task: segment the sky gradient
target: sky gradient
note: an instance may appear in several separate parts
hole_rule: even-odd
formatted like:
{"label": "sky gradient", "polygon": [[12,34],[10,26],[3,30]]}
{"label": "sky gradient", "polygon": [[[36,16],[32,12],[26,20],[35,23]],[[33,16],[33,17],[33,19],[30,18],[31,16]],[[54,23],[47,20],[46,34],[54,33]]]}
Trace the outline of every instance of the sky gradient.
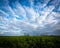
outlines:
{"label": "sky gradient", "polygon": [[13,35],[17,36],[26,34],[26,33],[30,35],[60,35],[60,0],[0,0],[0,37],[1,35],[4,36],[9,36]]}

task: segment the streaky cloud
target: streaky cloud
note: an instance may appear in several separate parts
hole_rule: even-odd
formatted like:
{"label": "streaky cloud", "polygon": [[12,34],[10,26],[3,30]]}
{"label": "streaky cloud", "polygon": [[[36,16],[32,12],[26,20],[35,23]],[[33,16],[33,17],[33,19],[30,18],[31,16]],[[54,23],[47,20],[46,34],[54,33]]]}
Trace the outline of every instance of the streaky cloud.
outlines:
{"label": "streaky cloud", "polygon": [[[60,10],[60,6],[59,8],[57,6],[59,5],[60,0],[55,0],[57,1],[53,0],[43,0],[45,1],[39,0],[40,1],[34,0],[28,0],[28,2],[26,1],[25,0],[23,5],[21,2],[23,2],[19,0],[18,2],[18,0],[14,1],[10,0],[12,1],[9,0],[3,1],[4,0],[0,1],[4,3],[1,3],[0,12],[0,35],[10,35],[8,36],[13,35],[25,35],[23,34],[27,33],[31,35],[60,35],[60,33],[56,31],[60,31],[60,12],[58,11],[54,11],[58,9],[57,8],[59,9],[58,10]],[[5,3],[6,1],[6,5]],[[28,4],[30,5],[27,5]]]}

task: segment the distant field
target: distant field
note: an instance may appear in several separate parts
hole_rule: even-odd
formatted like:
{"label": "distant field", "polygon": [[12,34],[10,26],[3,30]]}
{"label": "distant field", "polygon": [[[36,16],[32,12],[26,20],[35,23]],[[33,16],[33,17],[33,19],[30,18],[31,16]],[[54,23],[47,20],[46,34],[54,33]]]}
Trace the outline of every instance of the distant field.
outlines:
{"label": "distant field", "polygon": [[60,48],[60,36],[0,36],[0,48]]}

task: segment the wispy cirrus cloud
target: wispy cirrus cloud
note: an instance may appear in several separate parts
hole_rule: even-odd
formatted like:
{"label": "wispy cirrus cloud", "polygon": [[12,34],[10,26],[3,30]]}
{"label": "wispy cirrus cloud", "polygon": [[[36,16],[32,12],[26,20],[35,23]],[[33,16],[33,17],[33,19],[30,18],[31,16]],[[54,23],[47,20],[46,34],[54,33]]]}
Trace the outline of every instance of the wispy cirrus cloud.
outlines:
{"label": "wispy cirrus cloud", "polygon": [[0,16],[5,16],[3,17],[8,16],[10,15],[8,14],[2,10],[0,10]]}
{"label": "wispy cirrus cloud", "polygon": [[[32,1],[29,0],[30,4],[31,6],[22,5],[19,1],[16,1],[14,2],[6,0],[7,4],[3,5],[2,5],[1,4],[0,13],[0,34],[3,35],[24,35],[24,33],[29,33],[31,35],[35,35],[39,34],[40,35],[48,33],[47,34],[47,35],[51,35],[54,34],[55,29],[56,30],[60,30],[60,26],[59,23],[60,25],[59,21],[60,22],[58,18],[60,17],[59,14],[59,12],[52,11],[55,10],[56,7],[54,7],[58,5],[56,4],[60,3],[56,1],[58,0],[55,1],[57,2],[53,1],[50,3],[50,0],[46,1],[43,2],[45,3],[40,3],[40,5],[38,1],[36,5],[35,7],[34,3],[36,3],[34,0],[30,0]],[[47,4],[52,4],[48,6],[47,5]],[[9,2],[12,2],[12,4],[10,3],[9,5]],[[1,8],[2,8],[4,9],[2,10]],[[5,3],[4,0],[3,2]],[[42,2],[41,0],[40,2]],[[1,6],[3,6],[5,7],[3,7]],[[41,5],[43,6],[40,6]]]}

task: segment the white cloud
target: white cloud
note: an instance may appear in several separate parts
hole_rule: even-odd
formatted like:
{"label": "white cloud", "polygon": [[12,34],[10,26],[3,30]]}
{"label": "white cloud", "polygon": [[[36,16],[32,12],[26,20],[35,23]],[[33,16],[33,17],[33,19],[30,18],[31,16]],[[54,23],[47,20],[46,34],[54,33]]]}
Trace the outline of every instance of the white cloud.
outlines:
{"label": "white cloud", "polygon": [[0,35],[5,33],[1,32],[0,31]]}
{"label": "white cloud", "polygon": [[60,16],[60,12],[55,12],[55,15],[54,16],[59,18]]}
{"label": "white cloud", "polygon": [[[27,17],[26,16],[26,12],[22,5],[18,2],[17,1],[15,7],[16,5],[16,10],[15,8],[13,9],[16,15],[18,15],[18,17],[23,16],[23,17],[26,21]],[[19,12],[19,13],[18,14],[18,12]]]}
{"label": "white cloud", "polygon": [[35,11],[33,7],[29,8],[30,7],[25,7],[25,9],[29,15],[27,15],[31,18],[27,20],[34,22],[35,22],[37,18],[39,15],[39,13]]}
{"label": "white cloud", "polygon": [[48,3],[50,0],[46,0],[48,1],[44,0],[44,4],[40,4],[40,3],[39,1],[39,6],[40,8],[44,8]]}
{"label": "white cloud", "polygon": [[8,14],[2,10],[0,10],[0,16],[5,16],[3,17],[8,16],[10,15]]}
{"label": "white cloud", "polygon": [[56,24],[57,22],[57,21],[54,16],[55,15],[51,13],[47,19],[46,21],[50,24],[53,24],[51,23]]}
{"label": "white cloud", "polygon": [[[12,9],[10,6],[7,6],[6,9],[8,10],[7,13],[1,10],[0,11],[2,15],[0,16],[13,16],[11,17],[13,18],[9,19],[5,17],[3,18],[4,17],[0,17],[0,21],[4,22],[1,24],[0,25],[0,31],[1,33],[0,34],[7,32],[15,34],[24,34],[25,32],[34,33],[43,33],[44,32],[45,33],[51,31],[51,32],[56,29],[60,29],[60,26],[56,25],[58,24],[58,19],[57,21],[56,17],[60,17],[59,14],[60,13],[54,12],[53,13],[53,9],[56,7],[54,6],[53,5],[48,7],[45,5],[50,1],[48,1],[44,3],[43,6],[43,10],[42,11],[38,9],[36,10],[38,11],[35,10],[33,6],[29,7],[25,6],[23,6],[18,2],[16,2],[14,6],[16,7]],[[20,18],[18,17],[22,16],[24,20],[18,20],[16,17]],[[31,5],[33,5],[33,1],[31,1]],[[43,16],[40,16],[40,14],[43,14]],[[36,7],[39,8],[39,6]],[[14,3],[13,2],[13,4],[14,4]],[[40,5],[40,7],[41,7],[41,6]],[[45,8],[45,6],[46,6],[46,7]],[[27,18],[27,16],[28,16],[28,17]],[[29,17],[31,18],[28,18]],[[55,27],[57,28],[54,28]],[[46,3],[46,4],[45,4],[45,3]]]}
{"label": "white cloud", "polygon": [[34,0],[29,0],[31,7],[34,5]]}
{"label": "white cloud", "polygon": [[15,16],[15,12],[13,10],[9,5],[7,8],[9,12],[12,16]]}
{"label": "white cloud", "polygon": [[58,9],[60,12],[60,7]]}
{"label": "white cloud", "polygon": [[[43,16],[39,17],[38,17],[37,21],[40,25],[42,22],[43,21],[45,21],[47,17],[52,11],[55,7],[54,6],[51,6],[44,8],[44,10],[39,13],[43,14]],[[51,20],[51,19],[50,18],[50,20]]]}
{"label": "white cloud", "polygon": [[54,6],[56,6],[60,1],[60,0],[53,0],[49,3],[52,4]]}

